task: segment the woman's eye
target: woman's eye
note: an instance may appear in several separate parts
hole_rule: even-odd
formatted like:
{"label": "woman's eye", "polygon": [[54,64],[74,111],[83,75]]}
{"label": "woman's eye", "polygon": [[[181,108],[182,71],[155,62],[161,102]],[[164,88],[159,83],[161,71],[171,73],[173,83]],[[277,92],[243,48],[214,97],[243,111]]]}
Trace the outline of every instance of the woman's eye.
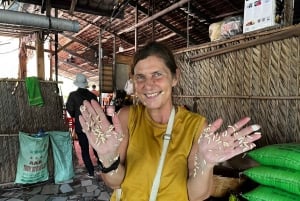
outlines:
{"label": "woman's eye", "polygon": [[136,75],[135,78],[136,81],[141,81],[145,80],[145,77],[140,75]]}
{"label": "woman's eye", "polygon": [[156,78],[160,77],[162,74],[159,72],[155,72],[154,74],[153,72],[153,77]]}

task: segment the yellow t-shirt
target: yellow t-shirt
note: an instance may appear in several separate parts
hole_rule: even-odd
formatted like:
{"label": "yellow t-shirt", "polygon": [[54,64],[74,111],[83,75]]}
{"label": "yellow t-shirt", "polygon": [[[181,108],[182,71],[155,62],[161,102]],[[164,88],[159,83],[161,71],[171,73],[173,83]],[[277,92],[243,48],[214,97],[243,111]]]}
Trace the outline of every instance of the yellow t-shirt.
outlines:
{"label": "yellow t-shirt", "polygon": [[[131,106],[129,116],[129,141],[126,159],[126,169],[124,181],[121,185],[122,191],[121,201],[148,201],[150,196],[152,185],[156,172],[161,154],[163,142],[163,136],[166,132],[167,124],[159,124],[153,121],[142,104],[135,106]],[[184,201],[188,201],[187,187],[188,169],[187,159],[194,141],[198,139],[201,128],[202,129],[206,119],[201,115],[190,112],[182,107],[178,107],[175,117],[172,134],[164,164],[161,177],[160,185],[157,197],[157,201],[172,201],[177,200]],[[115,192],[110,200],[115,200]]]}

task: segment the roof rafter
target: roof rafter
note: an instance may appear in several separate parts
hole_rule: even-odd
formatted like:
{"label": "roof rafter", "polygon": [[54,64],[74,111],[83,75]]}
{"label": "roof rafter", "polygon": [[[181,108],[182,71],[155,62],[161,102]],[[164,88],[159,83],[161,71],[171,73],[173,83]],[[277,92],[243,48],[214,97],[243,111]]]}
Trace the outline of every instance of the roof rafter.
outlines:
{"label": "roof rafter", "polygon": [[[165,27],[169,29],[171,31],[184,38],[185,39],[187,39],[187,37],[185,33],[177,29],[173,26],[169,24],[164,20],[160,17],[154,20],[161,24]],[[137,5],[137,9],[142,12],[142,13],[147,14],[147,9],[141,6],[142,5]],[[195,43],[193,44],[197,44],[197,41],[191,38],[190,37],[190,42]],[[130,4],[132,7],[136,7],[135,6],[131,1]]]}

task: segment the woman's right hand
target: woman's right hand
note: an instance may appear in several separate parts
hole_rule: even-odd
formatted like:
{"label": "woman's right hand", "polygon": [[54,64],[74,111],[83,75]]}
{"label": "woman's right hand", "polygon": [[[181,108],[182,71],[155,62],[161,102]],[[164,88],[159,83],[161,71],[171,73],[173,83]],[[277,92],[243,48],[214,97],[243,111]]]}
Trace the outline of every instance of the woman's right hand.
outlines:
{"label": "woman's right hand", "polygon": [[82,115],[80,115],[79,120],[83,129],[83,131],[86,135],[88,139],[90,144],[97,152],[101,161],[106,168],[111,165],[119,154],[118,151],[119,146],[124,137],[122,131],[121,125],[119,119],[117,115],[113,115],[112,119],[113,125],[108,121],[106,116],[103,110],[97,101],[93,100],[90,102],[85,100],[80,108]]}

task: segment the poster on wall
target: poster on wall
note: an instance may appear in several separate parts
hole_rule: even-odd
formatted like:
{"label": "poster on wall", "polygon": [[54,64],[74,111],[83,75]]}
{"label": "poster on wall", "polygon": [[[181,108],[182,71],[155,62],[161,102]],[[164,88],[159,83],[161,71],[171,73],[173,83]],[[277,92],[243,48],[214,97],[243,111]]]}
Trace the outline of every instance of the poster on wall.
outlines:
{"label": "poster on wall", "polygon": [[243,33],[253,31],[264,28],[276,25],[275,21],[276,5],[276,0],[245,0],[244,14]]}

